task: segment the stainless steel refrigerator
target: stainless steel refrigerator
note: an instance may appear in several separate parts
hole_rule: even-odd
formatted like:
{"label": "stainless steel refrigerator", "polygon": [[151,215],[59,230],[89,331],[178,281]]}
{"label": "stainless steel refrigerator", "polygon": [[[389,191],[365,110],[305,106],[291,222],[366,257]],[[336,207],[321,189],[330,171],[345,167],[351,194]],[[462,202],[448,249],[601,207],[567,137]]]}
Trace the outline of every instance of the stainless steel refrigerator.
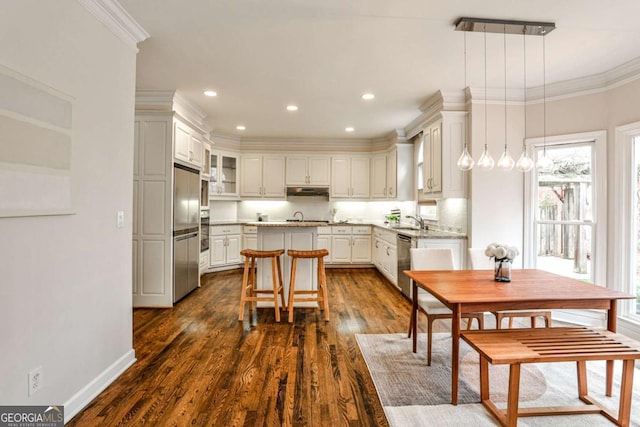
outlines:
{"label": "stainless steel refrigerator", "polygon": [[200,180],[198,171],[175,163],[174,168],[173,232],[173,302],[176,302],[198,287],[199,281],[199,264],[200,244],[199,240],[200,206]]}

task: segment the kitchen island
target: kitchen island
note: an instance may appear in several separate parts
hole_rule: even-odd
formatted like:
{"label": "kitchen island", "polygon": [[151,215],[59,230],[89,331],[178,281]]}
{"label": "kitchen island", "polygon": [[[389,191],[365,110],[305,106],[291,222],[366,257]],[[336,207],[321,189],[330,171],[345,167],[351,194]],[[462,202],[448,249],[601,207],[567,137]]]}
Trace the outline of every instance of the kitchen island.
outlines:
{"label": "kitchen island", "polygon": [[[258,221],[245,224],[257,227],[257,250],[271,250],[284,249],[285,252],[281,259],[284,291],[286,297],[288,297],[290,282],[291,259],[287,254],[288,249],[303,250],[313,250],[318,249],[317,244],[318,227],[326,227],[329,223],[321,222],[300,221],[298,222],[276,221],[265,222]],[[317,261],[313,259],[300,259],[297,266],[296,279],[296,290],[317,290]],[[272,289],[272,271],[268,260],[259,259],[257,285],[259,289]],[[294,307],[317,307],[317,302],[296,302]],[[258,307],[273,307],[273,303],[267,302],[259,302]]]}

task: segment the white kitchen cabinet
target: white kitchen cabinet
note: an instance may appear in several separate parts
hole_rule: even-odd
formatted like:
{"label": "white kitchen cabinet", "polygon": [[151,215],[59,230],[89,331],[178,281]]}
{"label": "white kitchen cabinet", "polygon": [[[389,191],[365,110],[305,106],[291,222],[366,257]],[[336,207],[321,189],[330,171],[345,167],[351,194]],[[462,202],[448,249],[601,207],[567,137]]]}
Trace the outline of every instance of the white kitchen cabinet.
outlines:
{"label": "white kitchen cabinet", "polygon": [[441,122],[437,122],[423,131],[423,136],[424,140],[423,151],[424,156],[423,163],[423,180],[424,178],[423,188],[425,193],[438,193],[442,192],[442,133]]}
{"label": "white kitchen cabinet", "polygon": [[330,157],[326,156],[304,156],[297,155],[286,157],[286,186],[330,186]]}
{"label": "white kitchen cabinet", "polygon": [[205,178],[209,178],[211,171],[211,143],[205,136],[205,140],[203,141],[202,170],[201,176]]}
{"label": "white kitchen cabinet", "polygon": [[356,264],[371,263],[371,226],[332,226],[331,246],[332,252],[331,263],[352,263]]}
{"label": "white kitchen cabinet", "polygon": [[201,168],[203,163],[203,147],[202,136],[193,129],[180,121],[176,119],[174,122],[174,155],[175,159],[185,162],[190,165],[197,168]]}
{"label": "white kitchen cabinet", "polygon": [[240,196],[248,198],[284,199],[286,195],[285,180],[285,164],[284,157],[280,155],[273,155],[243,154],[241,158],[241,169]]}
{"label": "white kitchen cabinet", "polygon": [[333,251],[331,243],[331,227],[318,227],[317,234],[317,246],[316,244],[317,249],[326,249],[330,254],[324,257],[325,264],[330,264],[332,259],[332,253]]}
{"label": "white kitchen cabinet", "polygon": [[368,199],[370,196],[370,161],[369,157],[357,156],[337,156],[332,158],[331,171],[331,197],[338,199]]}
{"label": "white kitchen cabinet", "polygon": [[239,194],[238,191],[239,186],[237,181],[239,176],[238,171],[238,157],[235,153],[231,153],[216,151],[212,151],[210,155],[210,174],[209,191],[211,199],[237,199]]}
{"label": "white kitchen cabinet", "polygon": [[371,162],[371,199],[410,200],[414,200],[413,151],[413,144],[398,144],[386,152],[373,155]]}
{"label": "white kitchen cabinet", "polygon": [[200,259],[199,266],[200,274],[202,274],[208,269],[210,261],[210,255],[209,250],[207,250],[200,253]]}
{"label": "white kitchen cabinet", "polygon": [[438,114],[437,120],[426,126],[424,130],[423,162],[423,191],[419,193],[419,199],[423,200],[437,198],[467,198],[467,175],[456,167],[457,160],[464,147],[464,143],[466,139],[466,112],[451,112],[443,111]]}
{"label": "white kitchen cabinet", "polygon": [[210,267],[217,267],[241,263],[240,251],[241,243],[241,225],[231,225],[229,226],[210,226]]}
{"label": "white kitchen cabinet", "polygon": [[257,226],[243,226],[243,242],[242,249],[258,250]]}
{"label": "white kitchen cabinet", "polygon": [[387,153],[372,155],[371,164],[371,199],[388,199],[387,174]]}
{"label": "white kitchen cabinet", "polygon": [[373,232],[374,238],[374,256],[373,258],[374,264],[378,269],[393,285],[397,286],[397,254],[396,233],[394,232],[375,227]]}

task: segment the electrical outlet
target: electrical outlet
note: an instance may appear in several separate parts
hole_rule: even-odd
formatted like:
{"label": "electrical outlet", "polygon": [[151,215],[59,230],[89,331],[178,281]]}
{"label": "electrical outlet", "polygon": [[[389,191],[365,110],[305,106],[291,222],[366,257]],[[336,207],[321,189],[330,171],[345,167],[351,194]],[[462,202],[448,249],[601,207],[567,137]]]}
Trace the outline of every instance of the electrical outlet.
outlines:
{"label": "electrical outlet", "polygon": [[42,389],[43,383],[42,366],[38,366],[32,370],[28,374],[28,395],[31,396],[35,394],[41,387]]}

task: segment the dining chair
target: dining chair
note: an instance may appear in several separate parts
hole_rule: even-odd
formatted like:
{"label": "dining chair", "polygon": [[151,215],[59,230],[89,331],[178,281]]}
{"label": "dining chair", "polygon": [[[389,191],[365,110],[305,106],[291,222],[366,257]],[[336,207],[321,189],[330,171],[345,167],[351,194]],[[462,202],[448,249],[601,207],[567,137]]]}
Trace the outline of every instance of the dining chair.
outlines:
{"label": "dining chair", "polygon": [[[545,327],[551,327],[551,312],[542,310],[502,310],[498,311],[492,312],[496,319],[496,329],[501,329],[504,317],[509,319],[509,328],[513,328],[513,319],[519,317],[529,317],[531,322],[531,327],[536,328],[536,319],[539,317],[545,318]],[[485,250],[481,248],[469,248],[468,251],[470,266],[471,269],[478,270],[494,270],[494,263],[490,258],[485,255]]]}
{"label": "dining chair", "polygon": [[[453,251],[449,248],[410,248],[411,270],[454,270]],[[418,291],[418,310],[427,315],[427,365],[430,366],[431,362],[433,327],[433,321],[440,319],[452,319],[452,311],[438,300],[435,296],[424,290],[419,288]],[[465,313],[461,316],[468,319],[467,329],[471,328],[472,319],[477,319],[479,329],[484,329],[484,313]],[[410,322],[408,337],[411,337],[412,332],[413,317]]]}

